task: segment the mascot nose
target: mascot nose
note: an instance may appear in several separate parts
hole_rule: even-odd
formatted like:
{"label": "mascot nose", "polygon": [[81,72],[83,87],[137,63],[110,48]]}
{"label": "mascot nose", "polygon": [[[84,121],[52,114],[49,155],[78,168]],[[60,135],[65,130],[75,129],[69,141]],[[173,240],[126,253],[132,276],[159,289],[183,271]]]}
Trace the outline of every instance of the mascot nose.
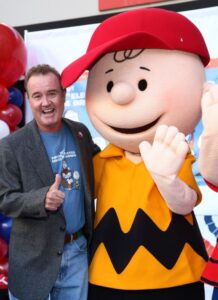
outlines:
{"label": "mascot nose", "polygon": [[128,83],[124,82],[117,82],[113,87],[111,91],[111,95],[112,101],[113,101],[117,104],[121,105],[125,105],[128,104],[134,100],[135,96],[135,91],[133,87],[133,86]]}

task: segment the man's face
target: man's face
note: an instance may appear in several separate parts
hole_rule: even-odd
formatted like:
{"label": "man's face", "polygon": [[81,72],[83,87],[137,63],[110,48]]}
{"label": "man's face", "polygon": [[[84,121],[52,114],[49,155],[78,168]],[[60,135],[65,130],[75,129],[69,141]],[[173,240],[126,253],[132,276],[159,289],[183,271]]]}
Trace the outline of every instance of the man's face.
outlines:
{"label": "man's face", "polygon": [[61,88],[60,84],[57,77],[53,73],[49,73],[45,75],[40,74],[38,75],[33,75],[29,80],[27,84],[27,88],[30,106],[34,117],[40,130],[42,131],[53,132],[59,130],[61,127],[61,120],[64,109],[65,93]]}

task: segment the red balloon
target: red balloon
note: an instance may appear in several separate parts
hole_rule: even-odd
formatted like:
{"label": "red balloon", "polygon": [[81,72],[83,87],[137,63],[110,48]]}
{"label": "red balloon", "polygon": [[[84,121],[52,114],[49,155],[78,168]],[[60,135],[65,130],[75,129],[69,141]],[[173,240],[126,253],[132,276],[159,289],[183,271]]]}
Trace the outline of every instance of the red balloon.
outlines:
{"label": "red balloon", "polygon": [[17,106],[13,104],[7,104],[7,106],[0,110],[0,120],[1,120],[5,121],[8,125],[8,126],[13,128],[13,127],[17,125],[21,122],[23,115],[21,109]]}
{"label": "red balloon", "polygon": [[6,105],[8,101],[9,97],[9,91],[7,90],[8,89],[0,85],[0,109],[4,108]]}
{"label": "red balloon", "polygon": [[5,274],[0,274],[0,290],[6,289],[4,290],[8,289],[8,276],[4,275]]}
{"label": "red balloon", "polygon": [[8,246],[6,242],[7,241],[4,241],[1,237],[0,240],[0,259],[6,256],[8,252]]}
{"label": "red balloon", "polygon": [[25,72],[26,65],[27,59],[27,52],[25,46],[24,41],[20,34],[13,28],[6,25],[7,24],[0,23],[0,84],[5,87],[9,87],[13,85]]}
{"label": "red balloon", "polygon": [[14,132],[19,129],[19,127],[15,125],[12,126],[11,124],[9,127],[10,131],[10,133]]}
{"label": "red balloon", "polygon": [[0,274],[8,275],[8,257],[5,256],[5,257],[0,258]]}

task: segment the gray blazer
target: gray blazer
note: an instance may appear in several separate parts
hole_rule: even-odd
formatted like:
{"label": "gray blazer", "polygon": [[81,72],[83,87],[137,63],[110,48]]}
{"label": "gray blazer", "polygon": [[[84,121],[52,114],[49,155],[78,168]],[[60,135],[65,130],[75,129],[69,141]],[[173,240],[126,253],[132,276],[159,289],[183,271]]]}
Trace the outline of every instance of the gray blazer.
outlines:
{"label": "gray blazer", "polygon": [[[58,274],[64,245],[65,229],[65,221],[62,209],[55,212],[49,212],[45,210],[44,205],[45,196],[49,188],[54,182],[54,175],[45,149],[40,137],[37,126],[35,121],[31,121],[27,125],[10,135],[0,141],[0,212],[13,219],[12,225],[9,250],[9,288],[13,295],[22,300],[42,300],[47,297],[54,284]],[[92,141],[89,131],[83,124],[65,119],[62,119],[69,127],[75,139],[78,150],[81,166],[85,192],[85,212],[86,220],[85,231],[89,242],[91,240],[94,214],[94,186],[92,157],[99,149]]]}

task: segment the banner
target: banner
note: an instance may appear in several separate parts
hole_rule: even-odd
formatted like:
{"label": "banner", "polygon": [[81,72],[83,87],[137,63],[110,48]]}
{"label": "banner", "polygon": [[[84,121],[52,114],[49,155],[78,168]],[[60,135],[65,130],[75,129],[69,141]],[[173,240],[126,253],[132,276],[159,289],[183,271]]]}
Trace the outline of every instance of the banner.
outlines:
{"label": "banner", "polygon": [[[161,2],[167,2],[167,1],[167,0],[116,0],[111,1],[105,0],[99,0],[99,9],[100,11],[109,10],[117,8],[124,8],[126,7],[139,5],[144,4],[149,4]],[[168,1],[171,1],[173,0],[168,0]],[[176,1],[180,2],[179,0]]]}

